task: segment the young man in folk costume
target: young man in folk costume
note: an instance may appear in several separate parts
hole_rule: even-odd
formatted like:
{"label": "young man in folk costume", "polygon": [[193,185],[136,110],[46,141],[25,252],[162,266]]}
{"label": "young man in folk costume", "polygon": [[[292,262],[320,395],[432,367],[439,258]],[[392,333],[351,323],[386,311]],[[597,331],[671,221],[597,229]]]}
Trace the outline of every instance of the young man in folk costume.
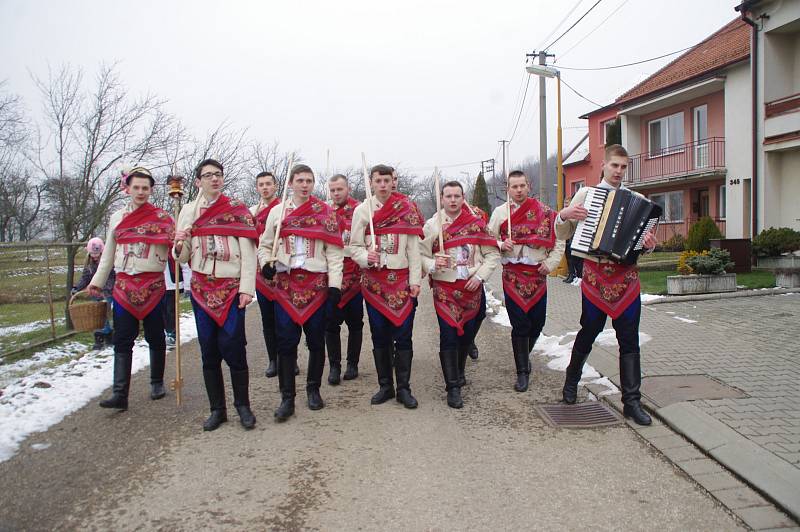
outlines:
{"label": "young man in folk costume", "polygon": [[[325,364],[325,334],[326,300],[335,306],[341,299],[343,257],[343,245],[335,213],[332,208],[312,195],[315,178],[311,168],[300,163],[291,169],[288,185],[293,193],[285,202],[272,210],[267,218],[265,230],[260,240],[258,254],[264,278],[275,279],[275,325],[280,334],[277,339],[278,375],[282,400],[274,415],[277,420],[284,421],[293,415],[295,403],[295,370],[301,333],[305,332],[309,355],[306,387],[308,406],[313,411],[325,407],[319,392]],[[275,235],[281,227],[277,242]]]}
{"label": "young man in folk costume", "polygon": [[564,249],[564,239],[557,238],[554,226],[555,212],[534,198],[527,197],[530,189],[528,177],[522,171],[514,171],[509,174],[507,185],[510,199],[511,229],[510,235],[508,218],[509,204],[505,203],[494,210],[489,223],[490,230],[501,242],[503,271],[502,276],[506,307],[512,327],[512,346],[517,376],[514,387],[517,392],[527,392],[531,370],[530,354],[545,324],[547,299],[547,274],[559,265]]}
{"label": "young man in folk costume", "polygon": [[[466,383],[464,375],[466,360],[485,314],[486,301],[482,282],[489,277],[500,260],[496,239],[489,234],[485,221],[465,204],[462,184],[456,181],[451,181],[444,184],[441,191],[443,209],[426,222],[424,228],[425,237],[421,246],[423,271],[430,273],[430,279],[440,331],[440,360],[446,386],[448,407],[463,408],[461,389]],[[444,251],[439,248],[439,223],[441,217]]]}
{"label": "young man in folk costume", "polygon": [[[381,404],[394,397],[407,408],[416,408],[418,403],[411,393],[409,384],[413,354],[412,336],[416,302],[420,290],[421,266],[419,243],[423,235],[421,218],[416,207],[406,196],[392,191],[392,168],[378,164],[370,170],[370,182],[374,196],[357,207],[354,213],[349,248],[353,260],[363,269],[362,293],[366,301],[373,345],[373,352],[380,388],[371,400],[372,404]],[[370,207],[373,214],[376,247],[373,252],[370,230]],[[397,382],[396,395],[392,375],[393,367]]]}
{"label": "young man in folk costume", "polygon": [[255,427],[256,419],[250,408],[249,391],[249,370],[246,357],[245,310],[255,295],[256,243],[257,235],[254,219],[244,203],[223,195],[224,177],[223,165],[216,160],[206,159],[199,164],[195,172],[196,184],[200,192],[195,200],[184,206],[179,217],[174,253],[178,260],[191,266],[191,300],[195,315],[202,358],[204,380],[209,400],[211,413],[203,425],[203,430],[212,431],[227,421],[227,411],[221,361],[226,362],[230,370],[235,407],[245,430]]}
{"label": "young man in folk costume", "polygon": [[151,399],[162,399],[166,394],[163,382],[165,366],[166,346],[161,304],[165,289],[163,273],[175,229],[174,220],[164,211],[148,203],[155,182],[148,169],[136,167],[124,179],[132,201],[111,216],[106,243],[97,270],[88,287],[89,294],[99,298],[112,268],[117,272],[112,295],[114,302],[114,374],[111,398],[100,402],[102,408],[127,409],[131,374],[133,344],[139,333],[139,323],[143,321],[145,338],[150,347]]}
{"label": "young man in folk costume", "polygon": [[[277,344],[275,322],[275,310],[274,280],[268,280],[263,277],[260,270],[264,265],[260,263],[256,276],[256,295],[261,314],[262,328],[268,356],[268,365],[265,373],[266,377],[271,378],[277,376]],[[260,238],[264,231],[268,214],[281,202],[276,193],[277,187],[274,174],[264,170],[256,176],[256,185],[260,198],[259,203],[251,207],[250,211],[255,219],[257,232]],[[295,374],[299,373],[299,369],[295,367]]]}
{"label": "young man in folk costume", "polygon": [[[641,425],[651,425],[651,418],[641,407],[640,398],[641,373],[639,337],[638,332],[641,312],[640,287],[637,266],[621,264],[573,250],[573,254],[583,259],[581,328],[573,345],[570,363],[566,370],[563,398],[566,403],[573,404],[577,399],[577,391],[584,364],[591,350],[593,342],[604,327],[608,316],[612,317],[612,322],[619,345],[620,378],[622,390],[623,414]],[[625,189],[622,183],[629,161],[627,152],[620,144],[606,147],[603,165],[603,179],[597,187],[609,189]],[[576,193],[569,206],[561,210],[556,220],[556,226],[560,233],[565,230],[568,238],[574,234],[578,221],[585,219],[588,213],[583,204],[588,189],[582,188]],[[645,235],[644,247],[651,251],[656,247],[656,237],[650,232]]]}
{"label": "young man in folk costume", "polygon": [[[470,205],[470,208],[473,213],[484,221],[487,225],[489,221],[489,215],[484,211],[480,208],[474,205]],[[476,360],[479,358],[479,350],[474,342],[469,346],[468,355],[471,359]],[[479,319],[479,321],[477,325],[477,329],[480,329],[481,324],[485,316],[484,316]]]}
{"label": "young man in folk costume", "polygon": [[[347,365],[343,380],[352,380],[358,376],[358,366],[362,344],[363,318],[363,297],[361,293],[361,268],[353,261],[349,249],[345,247],[342,285],[341,289],[342,293],[341,301],[335,305],[328,301],[328,314],[325,339],[330,367],[328,381],[332,385],[340,384],[341,366],[341,346],[340,333],[342,323],[346,323],[348,329],[347,352]],[[328,180],[328,185],[344,246],[349,244],[354,209],[361,203],[350,196],[350,189],[346,176],[337,173]]]}

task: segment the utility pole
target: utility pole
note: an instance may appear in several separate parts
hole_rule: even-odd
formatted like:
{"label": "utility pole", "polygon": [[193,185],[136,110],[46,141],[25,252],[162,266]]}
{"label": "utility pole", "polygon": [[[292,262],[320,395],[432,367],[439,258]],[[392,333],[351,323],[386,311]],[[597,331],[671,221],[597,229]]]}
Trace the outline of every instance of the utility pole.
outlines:
{"label": "utility pole", "polygon": [[[540,167],[539,175],[540,179],[539,188],[539,200],[544,203],[548,203],[549,190],[547,180],[547,132],[546,109],[546,86],[544,76],[539,76],[539,111],[540,133],[539,158]],[[544,66],[548,57],[556,57],[552,54],[548,54],[544,49],[538,52],[535,51],[531,54],[525,54],[529,58],[538,57],[538,64]]]}
{"label": "utility pole", "polygon": [[505,140],[500,140],[499,143],[501,143],[502,147],[502,167],[503,179],[505,180],[507,179],[506,160],[506,145],[511,141]]}

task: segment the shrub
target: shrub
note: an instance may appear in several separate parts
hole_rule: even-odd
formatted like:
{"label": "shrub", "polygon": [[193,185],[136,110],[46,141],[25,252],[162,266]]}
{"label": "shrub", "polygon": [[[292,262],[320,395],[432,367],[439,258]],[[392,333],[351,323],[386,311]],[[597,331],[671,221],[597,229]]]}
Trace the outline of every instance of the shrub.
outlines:
{"label": "shrub", "polygon": [[722,238],[722,234],[714,222],[710,217],[706,216],[701,218],[690,227],[686,241],[686,250],[701,251],[710,249],[710,239]]}
{"label": "shrub", "polygon": [[690,258],[700,255],[700,253],[693,251],[683,251],[679,257],[679,260],[677,266],[677,272],[682,275],[689,275],[693,273],[692,269],[687,263]]}
{"label": "shrub", "polygon": [[687,258],[686,264],[693,274],[704,275],[719,275],[724,274],[726,269],[733,268],[734,264],[730,259],[730,254],[727,250],[715,249],[711,249]]}
{"label": "shrub", "polygon": [[677,233],[670,238],[664,241],[659,244],[658,248],[660,251],[683,252],[686,248],[686,240],[684,236],[679,233]]}
{"label": "shrub", "polygon": [[753,253],[758,257],[777,256],[800,249],[800,232],[785,227],[781,228],[772,228],[763,230],[753,239],[752,244]]}

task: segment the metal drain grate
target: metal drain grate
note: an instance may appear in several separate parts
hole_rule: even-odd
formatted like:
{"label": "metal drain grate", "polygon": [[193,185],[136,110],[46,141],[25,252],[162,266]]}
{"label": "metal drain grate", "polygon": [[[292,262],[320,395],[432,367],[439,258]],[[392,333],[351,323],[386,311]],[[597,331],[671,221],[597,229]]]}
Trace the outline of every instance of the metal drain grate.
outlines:
{"label": "metal drain grate", "polygon": [[608,426],[622,423],[622,419],[619,414],[602,403],[597,401],[589,401],[573,405],[560,404],[538,405],[534,407],[539,415],[552,426],[564,428],[590,428]]}

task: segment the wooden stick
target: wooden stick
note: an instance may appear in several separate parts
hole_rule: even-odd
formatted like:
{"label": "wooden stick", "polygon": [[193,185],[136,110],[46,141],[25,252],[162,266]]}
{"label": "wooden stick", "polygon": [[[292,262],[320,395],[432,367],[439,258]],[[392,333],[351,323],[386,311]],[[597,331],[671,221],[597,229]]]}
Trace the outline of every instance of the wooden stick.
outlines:
{"label": "wooden stick", "polygon": [[51,334],[53,339],[57,338],[56,337],[56,333],[54,316],[54,312],[52,292],[52,278],[51,274],[49,253],[49,249],[47,246],[44,248],[48,280],[48,301],[50,317]]}
{"label": "wooden stick", "polygon": [[[176,401],[178,406],[182,406],[182,389],[183,385],[181,355],[180,324],[180,292],[178,286],[179,275],[181,269],[179,260],[176,259],[174,271],[175,297],[175,350],[176,376],[171,386],[176,394]],[[181,199],[183,195],[183,190],[181,185],[182,179],[175,176],[175,169],[173,164],[171,176],[175,178],[168,191],[173,200],[175,223],[177,225],[181,207]],[[188,245],[185,241],[183,245]]]}
{"label": "wooden stick", "polygon": [[274,240],[271,252],[271,257],[269,261],[272,265],[276,260],[277,252],[279,241],[281,228],[285,213],[285,208],[289,185],[289,180],[294,160],[294,155],[293,152],[290,156],[284,183],[284,188],[282,192],[281,210]]}
{"label": "wooden stick", "polygon": [[435,190],[437,213],[436,213],[438,225],[438,232],[439,252],[435,255],[449,258],[449,255],[444,251],[443,234],[443,224],[441,200],[441,187],[438,168],[434,168],[434,172]]}
{"label": "wooden stick", "polygon": [[329,186],[330,176],[330,149],[327,149],[326,156],[326,170],[325,174],[326,182],[326,197],[328,202],[333,205],[332,197]]}
{"label": "wooden stick", "polygon": [[372,203],[371,205],[372,194],[370,186],[370,177],[368,173],[367,165],[364,151],[362,153],[362,164],[365,182],[366,200],[369,216],[369,224],[371,235],[371,251],[376,251],[376,236],[374,230],[373,216]]}

